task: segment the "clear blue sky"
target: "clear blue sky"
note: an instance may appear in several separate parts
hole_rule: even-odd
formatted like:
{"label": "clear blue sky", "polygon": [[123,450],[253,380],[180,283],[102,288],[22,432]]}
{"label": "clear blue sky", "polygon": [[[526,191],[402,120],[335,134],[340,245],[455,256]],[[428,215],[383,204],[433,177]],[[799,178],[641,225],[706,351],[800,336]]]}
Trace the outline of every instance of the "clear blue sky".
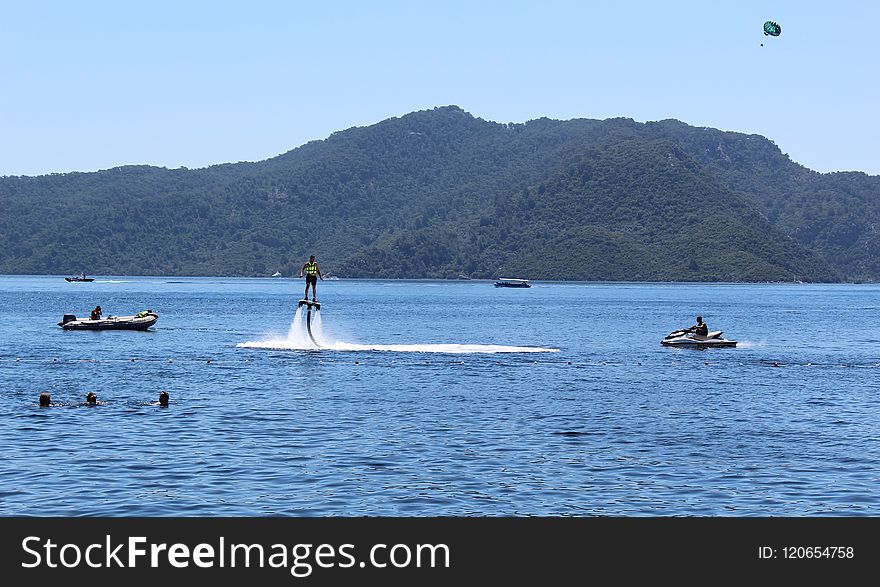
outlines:
{"label": "clear blue sky", "polygon": [[[880,175],[880,3],[865,0],[686,2],[626,1],[367,1],[345,2],[265,1],[35,2],[0,0],[0,176],[104,169],[125,164],[200,167],[216,163],[262,160],[336,131],[431,107],[454,104],[483,119],[518,123],[543,116],[560,119],[630,117],[640,121],[676,118],[691,124],[765,135],[796,161],[819,171],[858,170]],[[780,38],[764,37],[760,27],[770,18],[784,27]]]}

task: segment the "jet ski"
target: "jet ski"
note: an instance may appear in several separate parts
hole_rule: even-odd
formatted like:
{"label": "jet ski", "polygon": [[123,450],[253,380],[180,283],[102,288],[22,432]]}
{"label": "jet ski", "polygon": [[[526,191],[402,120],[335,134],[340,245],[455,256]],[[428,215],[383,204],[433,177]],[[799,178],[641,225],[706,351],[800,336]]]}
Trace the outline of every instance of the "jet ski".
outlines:
{"label": "jet ski", "polygon": [[684,329],[680,329],[672,332],[661,341],[661,345],[671,347],[694,348],[704,349],[709,348],[717,348],[734,347],[737,345],[737,341],[722,338],[723,331],[713,331],[704,336],[689,331]]}

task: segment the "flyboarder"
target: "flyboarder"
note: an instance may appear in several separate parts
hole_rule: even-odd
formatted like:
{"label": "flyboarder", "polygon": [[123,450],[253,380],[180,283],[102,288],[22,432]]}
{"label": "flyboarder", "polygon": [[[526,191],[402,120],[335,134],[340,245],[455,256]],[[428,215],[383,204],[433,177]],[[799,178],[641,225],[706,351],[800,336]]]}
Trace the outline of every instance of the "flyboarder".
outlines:
{"label": "flyboarder", "polygon": [[[312,310],[319,311],[321,307],[316,298],[316,286],[318,278],[324,279],[318,266],[315,260],[315,256],[311,255],[309,261],[302,266],[299,277],[305,275],[306,283],[304,299],[300,300],[297,305],[298,309],[305,305],[306,322],[308,333],[313,342],[316,346],[320,346],[312,334],[311,325]],[[311,284],[313,296],[311,302],[308,301],[308,293]]]}
{"label": "flyboarder", "polygon": [[322,280],[324,279],[316,262],[315,261],[315,256],[311,255],[309,261],[302,266],[299,277],[303,277],[305,273],[306,282],[304,299],[308,301],[308,294],[310,283],[311,285],[313,294],[312,301],[316,303],[316,285],[318,276]]}

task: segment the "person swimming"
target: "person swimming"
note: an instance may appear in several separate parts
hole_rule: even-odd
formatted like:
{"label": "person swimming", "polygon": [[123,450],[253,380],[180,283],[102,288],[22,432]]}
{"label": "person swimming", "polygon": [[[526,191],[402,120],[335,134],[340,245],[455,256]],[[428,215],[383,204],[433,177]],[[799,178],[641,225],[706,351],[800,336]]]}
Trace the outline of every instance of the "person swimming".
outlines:
{"label": "person swimming", "polygon": [[42,392],[39,397],[39,403],[40,407],[49,407],[51,404],[51,395],[47,392]]}
{"label": "person swimming", "polygon": [[168,407],[170,398],[168,393],[166,392],[168,391],[161,391],[159,395],[159,405],[163,407]]}

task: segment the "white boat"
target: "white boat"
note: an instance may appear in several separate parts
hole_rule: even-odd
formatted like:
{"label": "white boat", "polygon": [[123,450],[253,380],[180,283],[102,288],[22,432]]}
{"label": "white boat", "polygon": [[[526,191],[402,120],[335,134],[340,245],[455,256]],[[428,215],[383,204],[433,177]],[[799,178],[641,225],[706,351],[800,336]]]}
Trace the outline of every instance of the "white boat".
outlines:
{"label": "white boat", "polygon": [[155,324],[158,319],[158,315],[149,309],[132,316],[111,316],[97,320],[87,319],[78,319],[75,315],[69,314],[64,315],[62,321],[57,324],[65,330],[138,330],[142,331],[146,330]]}
{"label": "white boat", "polygon": [[279,272],[275,272],[272,276],[273,277],[280,277],[283,275]]}
{"label": "white boat", "polygon": [[668,335],[661,341],[661,345],[671,347],[697,348],[701,349],[712,348],[721,348],[734,347],[737,345],[737,341],[722,338],[723,331],[715,331],[709,332],[704,336],[682,329],[673,332]]}

